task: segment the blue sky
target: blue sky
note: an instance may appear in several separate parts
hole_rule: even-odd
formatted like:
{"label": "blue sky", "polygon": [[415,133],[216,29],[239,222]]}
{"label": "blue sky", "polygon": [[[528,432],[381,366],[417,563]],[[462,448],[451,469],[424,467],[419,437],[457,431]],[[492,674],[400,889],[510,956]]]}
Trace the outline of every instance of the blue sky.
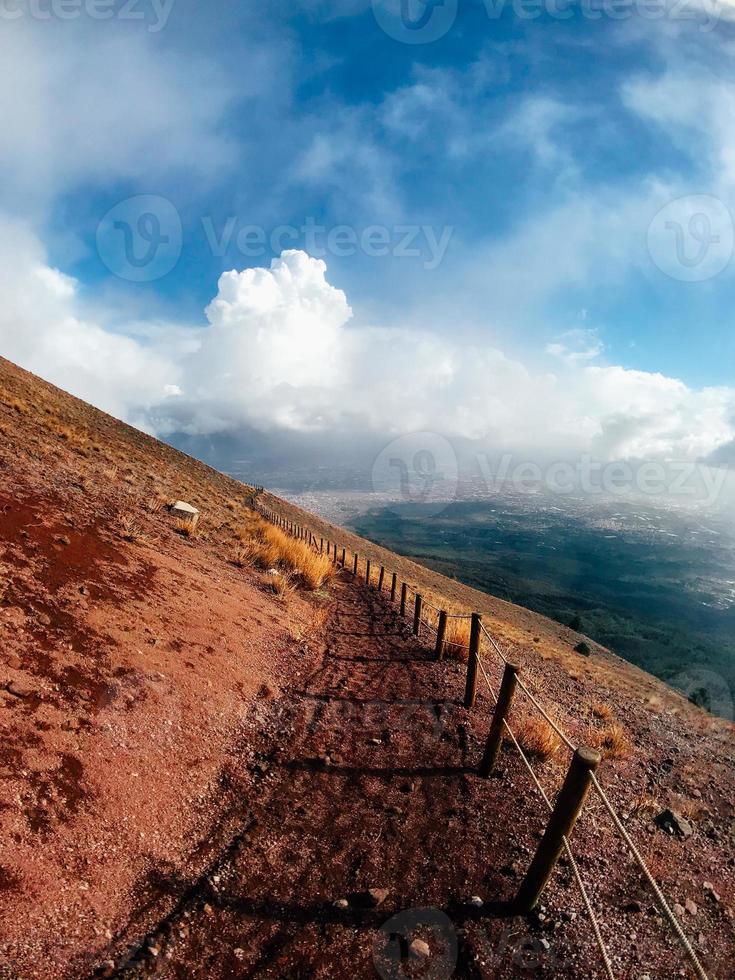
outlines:
{"label": "blue sky", "polygon": [[[629,456],[707,456],[735,440],[735,397],[731,388],[735,145],[734,24],[727,4],[689,0],[688,4],[576,3],[532,4],[408,0],[407,12],[442,35],[423,44],[400,20],[400,0],[197,5],[186,0],[144,0],[104,21],[90,15],[91,0],[79,0],[77,17],[39,19],[19,0],[23,16],[2,19],[0,45],[3,69],[0,222],[5,254],[3,352],[120,414],[157,431],[229,431],[244,426],[315,430],[391,431],[395,419],[493,443],[502,437],[516,444]],[[281,246],[323,259],[326,269],[287,263],[274,279],[242,275],[280,261]],[[169,241],[136,282],[124,260],[125,224],[138,258],[162,236]],[[345,404],[339,378],[352,379],[365,403],[380,388],[386,412]],[[34,308],[23,287],[41,266],[48,295]],[[278,373],[276,353],[285,343],[307,366]],[[221,292],[220,275],[238,272],[230,301],[205,309]],[[393,361],[415,368],[416,396],[409,399]],[[623,415],[637,432],[623,443],[608,439]],[[281,406],[268,414],[254,405],[256,395]],[[366,255],[368,228],[383,253]],[[327,362],[323,377],[310,359],[316,350]],[[139,200],[147,201],[144,224],[137,225]],[[442,391],[439,408],[429,405],[437,385]]]}

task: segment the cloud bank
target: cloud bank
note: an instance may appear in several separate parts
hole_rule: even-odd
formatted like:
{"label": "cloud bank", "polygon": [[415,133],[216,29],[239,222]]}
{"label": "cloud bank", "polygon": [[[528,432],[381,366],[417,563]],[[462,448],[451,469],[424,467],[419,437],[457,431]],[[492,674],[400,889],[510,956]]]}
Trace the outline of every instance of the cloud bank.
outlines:
{"label": "cloud bank", "polygon": [[135,336],[118,334],[87,315],[75,281],[47,265],[41,245],[26,228],[6,221],[0,230],[0,344],[6,356],[115,415],[158,434],[215,435],[247,427],[270,431],[387,436],[423,429],[489,446],[544,455],[590,453],[602,459],[702,459],[735,442],[735,389],[725,387],[693,389],[677,379],[603,363],[604,347],[592,331],[565,332],[532,366],[488,343],[470,345],[415,328],[387,328],[356,323],[345,292],[328,283],[326,263],[298,250],[285,251],[267,267],[223,273],[216,295],[205,311],[209,325],[186,332],[151,328]]}

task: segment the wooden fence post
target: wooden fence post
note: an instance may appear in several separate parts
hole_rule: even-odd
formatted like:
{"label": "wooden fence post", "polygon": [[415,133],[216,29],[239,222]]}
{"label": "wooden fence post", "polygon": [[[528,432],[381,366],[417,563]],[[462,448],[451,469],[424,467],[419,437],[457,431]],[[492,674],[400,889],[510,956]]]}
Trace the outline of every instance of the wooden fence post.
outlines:
{"label": "wooden fence post", "polygon": [[320,543],[319,550],[320,554],[323,553],[324,547],[324,538],[320,536]]}
{"label": "wooden fence post", "polygon": [[474,706],[476,698],[477,683],[478,661],[480,641],[480,634],[481,618],[478,613],[472,613],[470,639],[469,643],[468,662],[465,695],[464,704],[466,709],[470,709]]}
{"label": "wooden fence post", "polygon": [[417,593],[415,597],[413,631],[414,635],[418,636],[420,632],[422,604],[422,599],[421,595]]}
{"label": "wooden fence post", "polygon": [[366,559],[366,582],[369,586],[371,575],[371,563],[370,559]]}
{"label": "wooden fence post", "polygon": [[447,613],[445,610],[441,610],[439,614],[435,652],[436,657],[439,661],[443,659],[444,649],[444,642],[446,633],[447,617]]}
{"label": "wooden fence post", "polygon": [[506,663],[505,669],[482,761],[479,770],[480,776],[487,777],[494,767],[503,741],[504,731],[504,722],[507,717],[516,687],[519,668],[516,664]]}
{"label": "wooden fence post", "polygon": [[381,566],[378,579],[378,591],[382,592],[384,580],[385,570],[384,566]]}
{"label": "wooden fence post", "polygon": [[356,552],[354,556],[353,575],[355,577],[357,577],[358,569],[358,562],[359,558],[357,553]]}
{"label": "wooden fence post", "polygon": [[341,564],[343,569],[347,568],[346,567],[346,549],[344,546],[342,550]]}
{"label": "wooden fence post", "polygon": [[579,747],[575,752],[568,772],[543,837],[513,904],[519,914],[527,914],[536,906],[552,873],[564,846],[564,837],[569,838],[590,789],[592,776],[601,761],[600,753],[586,747]]}
{"label": "wooden fence post", "polygon": [[396,597],[397,585],[397,573],[392,573],[391,590],[391,601],[394,602]]}
{"label": "wooden fence post", "polygon": [[404,581],[401,586],[400,607],[400,615],[405,618],[406,612],[407,590],[407,585]]}

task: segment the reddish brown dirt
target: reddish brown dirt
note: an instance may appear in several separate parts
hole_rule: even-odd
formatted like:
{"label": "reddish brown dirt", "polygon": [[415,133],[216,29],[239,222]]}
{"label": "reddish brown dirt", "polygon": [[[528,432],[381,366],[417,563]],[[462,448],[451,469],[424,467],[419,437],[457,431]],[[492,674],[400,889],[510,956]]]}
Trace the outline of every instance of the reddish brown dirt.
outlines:
{"label": "reddish brown dirt", "polygon": [[[80,433],[93,430],[95,412],[0,363],[0,596],[0,970],[22,978],[63,977],[82,950],[92,958],[156,896],[163,869],[197,869],[203,860],[198,850],[238,806],[228,782],[244,714],[264,684],[273,693],[296,647],[293,630],[306,630],[319,602],[294,597],[287,607],[275,600],[260,572],[239,570],[229,561],[235,542],[233,529],[246,512],[248,490],[163,447],[149,453],[146,437],[100,418],[100,431],[108,424],[111,437],[96,451]],[[181,536],[165,511],[147,508],[157,494],[195,499],[205,506],[202,535],[189,541]],[[122,518],[132,515],[138,530],[129,541]]]}
{"label": "reddish brown dirt", "polygon": [[[136,945],[117,952],[108,972],[121,977],[207,978],[212,977],[431,977],[603,976],[601,965],[569,867],[563,862],[536,916],[512,917],[490,905],[511,900],[544,826],[544,811],[514,751],[506,746],[497,772],[488,781],[475,774],[487,728],[489,702],[483,693],[473,713],[461,707],[465,669],[457,663],[438,664],[378,594],[349,584],[339,587],[325,647],[310,654],[282,700],[251,716],[254,753],[241,773],[245,829],[201,878],[183,882],[176,905],[161,910],[161,924]],[[581,824],[574,846],[601,918],[619,977],[678,976],[683,960],[635,875],[622,865],[621,852],[597,819]],[[709,927],[705,958],[725,978],[733,949],[727,921],[714,903],[700,912],[700,928]],[[399,962],[400,937],[427,939],[432,951],[431,966]],[[362,895],[370,889],[387,889],[387,896],[377,908],[366,908]],[[479,895],[488,905],[480,913],[465,905],[468,896]],[[640,899],[640,911],[626,908]],[[334,906],[347,898],[348,909]]]}
{"label": "reddish brown dirt", "polygon": [[[433,937],[423,925],[434,956],[430,972],[406,965],[405,975],[442,976],[440,945],[457,941],[457,976],[603,975],[568,867],[561,865],[539,916],[526,920],[470,914],[461,899],[476,893],[490,903],[511,897],[538,840],[545,812],[514,752],[504,749],[498,773],[488,781],[474,775],[492,706],[485,693],[469,716],[460,706],[464,665],[435,663],[376,594],[344,581],[325,594],[275,599],[266,575],[233,566],[237,527],[254,501],[253,491],[0,361],[0,978],[81,978],[107,973],[202,977],[259,976],[328,977],[376,976],[375,948],[384,977],[402,975],[389,965],[411,909],[428,906],[449,917]],[[713,977],[730,977],[735,956],[735,767],[731,726],[696,709],[661,684],[598,647],[588,659],[574,653],[576,634],[533,614],[468,589],[270,498],[269,505],[467,609],[478,609],[543,699],[580,741],[601,725],[591,706],[601,701],[628,734],[630,751],[603,763],[602,778],[671,901],[696,903],[681,919]],[[598,803],[591,801],[574,844],[620,978],[691,975]],[[192,540],[179,535],[159,499],[186,499],[203,510],[202,529]],[[682,841],[656,828],[651,817],[669,805],[692,821],[693,835]],[[334,908],[334,901],[369,887],[389,889],[376,909]],[[562,752],[538,768],[550,793],[559,786],[568,761]],[[381,940],[380,927],[394,914],[402,916]]]}

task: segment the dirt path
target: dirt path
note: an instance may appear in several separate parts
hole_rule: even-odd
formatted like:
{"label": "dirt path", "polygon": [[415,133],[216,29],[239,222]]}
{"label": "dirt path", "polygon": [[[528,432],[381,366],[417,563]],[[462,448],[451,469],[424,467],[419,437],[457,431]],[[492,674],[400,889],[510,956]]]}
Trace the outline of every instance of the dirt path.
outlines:
{"label": "dirt path", "polygon": [[[474,774],[487,721],[487,705],[470,717],[460,705],[465,667],[455,663],[438,664],[410,635],[404,624],[375,592],[339,583],[326,649],[306,654],[302,672],[292,678],[288,696],[268,704],[258,721],[262,736],[251,763],[259,777],[242,816],[244,830],[201,880],[194,882],[162,927],[149,935],[127,966],[117,965],[116,976],[190,978],[247,977],[426,977],[599,976],[599,962],[565,868],[549,892],[547,914],[520,921],[478,915],[464,900],[476,894],[488,902],[510,899],[541,830],[543,814],[511,755],[504,752],[503,774],[486,782]],[[429,943],[430,959],[405,957],[409,942],[418,937]],[[640,953],[622,936],[628,955],[624,976],[637,976]],[[386,889],[376,900],[364,894],[370,889]]]}

